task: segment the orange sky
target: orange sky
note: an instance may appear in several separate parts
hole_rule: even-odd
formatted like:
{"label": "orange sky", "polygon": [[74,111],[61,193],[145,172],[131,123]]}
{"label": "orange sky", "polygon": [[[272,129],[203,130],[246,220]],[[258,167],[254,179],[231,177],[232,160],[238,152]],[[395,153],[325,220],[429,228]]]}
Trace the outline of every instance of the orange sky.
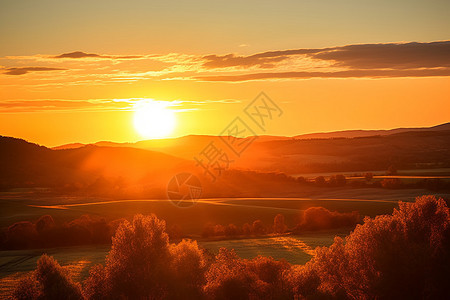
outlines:
{"label": "orange sky", "polygon": [[300,1],[281,3],[250,1],[238,7],[238,3],[214,4],[205,1],[183,2],[171,6],[165,2],[130,1],[127,5],[117,2],[80,2],[72,6],[54,1],[25,1],[20,3],[8,2],[0,10],[0,34],[3,40],[0,50],[0,134],[18,137],[49,146],[74,142],[119,141],[134,141],[142,139],[133,127],[133,104],[143,99],[166,101],[169,108],[175,111],[177,124],[172,137],[193,134],[218,134],[237,116],[241,116],[246,105],[263,90],[285,111],[282,117],[270,123],[266,132],[259,133],[290,136],[304,133],[350,129],[384,129],[398,127],[430,126],[449,121],[450,101],[450,44],[448,37],[449,20],[443,12],[450,8],[447,1],[401,1],[394,3],[381,1],[375,6],[350,0],[337,7],[333,0],[316,3]]}

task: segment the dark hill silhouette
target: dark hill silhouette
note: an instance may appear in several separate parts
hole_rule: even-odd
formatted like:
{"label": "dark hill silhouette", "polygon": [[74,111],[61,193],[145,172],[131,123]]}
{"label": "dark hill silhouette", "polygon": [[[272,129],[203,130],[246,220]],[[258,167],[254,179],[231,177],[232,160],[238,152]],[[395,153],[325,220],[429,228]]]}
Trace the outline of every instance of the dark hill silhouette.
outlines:
{"label": "dark hill silhouette", "polygon": [[[302,139],[271,141],[255,144],[246,154],[246,167],[263,170],[267,169],[282,171],[288,173],[302,173],[348,171],[385,170],[392,164],[400,169],[434,168],[450,167],[450,130],[444,131],[410,131],[382,136],[374,136],[350,138],[316,139]],[[251,160],[253,153],[260,153],[264,152],[265,165],[259,160]]]}
{"label": "dark hill silhouette", "polygon": [[101,147],[90,145],[74,149],[54,150],[19,139],[0,136],[0,167],[2,171],[0,175],[0,187],[51,187],[58,188],[77,185],[84,187],[98,183],[109,178],[122,178],[132,182],[149,178],[154,182],[161,179],[167,182],[167,178],[179,169],[192,167],[192,163],[185,160],[162,153],[142,149],[126,148]]}
{"label": "dark hill silhouette", "polygon": [[[262,135],[258,136],[258,142],[263,142],[298,139],[317,139],[340,138],[349,138],[373,136],[381,136],[413,131],[443,131],[450,130],[450,122],[430,127],[416,128],[399,128],[387,130],[351,130],[327,132],[304,134],[291,137],[280,136]],[[93,145],[105,147],[131,147],[152,150],[156,150],[160,149],[164,152],[165,149],[184,147],[188,150],[184,152],[189,152],[188,159],[192,157],[191,153],[195,152],[197,153],[202,149],[198,149],[202,143],[206,143],[218,138],[217,136],[205,135],[188,135],[182,137],[176,138],[145,140],[133,143],[122,143],[103,141],[93,143]],[[80,143],[71,143],[51,148],[56,150],[77,148],[87,145]],[[191,150],[195,147],[195,151]]]}
{"label": "dark hill silhouette", "polygon": [[[283,186],[283,192],[292,193],[300,188],[293,178],[289,178],[282,174],[272,173],[247,172],[232,170],[224,171],[219,180],[212,182],[201,168],[196,167],[194,161],[190,161],[155,151],[125,147],[104,147],[89,145],[74,149],[53,150],[18,139],[7,137],[0,137],[0,165],[2,169],[0,176],[0,191],[9,191],[15,188],[26,188],[33,192],[59,194],[65,195],[130,199],[151,198],[165,199],[167,195],[167,185],[170,179],[178,173],[185,172],[193,173],[201,179],[204,197],[252,196],[256,195],[275,196],[276,192]],[[206,141],[204,137],[200,137],[200,142]],[[44,190],[35,188],[45,188]]]}
{"label": "dark hill silhouette", "polygon": [[398,128],[387,130],[349,130],[329,132],[318,133],[304,134],[293,137],[299,139],[325,138],[335,138],[340,137],[349,138],[370,136],[381,135],[387,135],[400,133],[412,131],[437,131],[450,130],[450,122],[431,127],[415,128]]}
{"label": "dark hill silhouette", "polygon": [[[129,198],[134,197],[166,197],[167,182],[179,172],[188,172],[196,174],[204,184],[205,190],[204,196],[249,196],[258,194],[276,196],[283,194],[296,193],[300,187],[294,186],[291,178],[276,173],[296,174],[322,172],[360,172],[376,170],[387,170],[391,165],[397,169],[450,168],[450,130],[421,130],[402,132],[386,135],[350,138],[310,139],[271,139],[267,136],[260,140],[256,140],[240,157],[232,154],[218,136],[188,136],[176,139],[142,141],[134,144],[118,144],[107,142],[70,149],[54,150],[18,139],[7,137],[0,137],[0,189],[45,187],[59,193]],[[194,157],[200,157],[200,153],[211,141],[228,153],[231,160],[228,174],[222,175],[219,184],[210,184],[203,169],[197,166]],[[434,128],[448,128],[448,123]]]}

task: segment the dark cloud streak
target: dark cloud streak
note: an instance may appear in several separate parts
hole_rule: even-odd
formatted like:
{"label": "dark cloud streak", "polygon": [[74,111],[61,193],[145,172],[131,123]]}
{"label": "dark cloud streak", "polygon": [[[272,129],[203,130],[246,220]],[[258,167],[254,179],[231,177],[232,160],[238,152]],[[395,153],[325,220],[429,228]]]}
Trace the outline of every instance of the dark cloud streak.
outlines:
{"label": "dark cloud streak", "polygon": [[100,55],[91,53],[87,53],[79,51],[75,51],[75,52],[66,53],[53,57],[56,58],[79,58],[96,57],[101,57]]}
{"label": "dark cloud streak", "polygon": [[239,56],[231,54],[221,56],[215,55],[210,55],[202,57],[205,61],[203,66],[207,68],[244,67],[256,66],[262,68],[275,68],[277,63],[292,57],[300,55],[320,61],[329,61],[338,67],[345,67],[353,69],[381,69],[379,68],[402,69],[433,68],[450,66],[450,41],[441,41],[437,42],[421,43],[416,42],[406,43],[364,44],[318,49],[300,49],[264,52],[248,56]]}
{"label": "dark cloud streak", "polygon": [[401,77],[419,77],[442,76],[450,76],[450,68],[441,68],[437,69],[429,69],[385,70],[351,70],[331,72],[288,72],[256,73],[240,75],[207,76],[194,77],[194,79],[202,81],[212,81],[235,82],[256,80],[275,79],[299,79],[322,78],[378,78]]}
{"label": "dark cloud streak", "polygon": [[67,70],[62,68],[41,67],[14,67],[12,68],[8,68],[4,74],[9,75],[22,75],[26,74],[30,72],[43,71],[52,71]]}
{"label": "dark cloud streak", "polygon": [[352,45],[345,46],[318,52],[310,56],[315,59],[334,61],[339,66],[362,69],[377,69],[384,68],[401,69],[450,67],[450,41],[444,41],[442,42],[420,43],[415,42],[409,43],[372,44]]}
{"label": "dark cloud streak", "polygon": [[60,55],[52,57],[55,58],[71,58],[75,59],[84,58],[95,58],[114,59],[133,59],[142,58],[142,56],[119,56],[103,55],[92,53],[87,53],[80,51],[74,51],[76,52],[64,53]]}

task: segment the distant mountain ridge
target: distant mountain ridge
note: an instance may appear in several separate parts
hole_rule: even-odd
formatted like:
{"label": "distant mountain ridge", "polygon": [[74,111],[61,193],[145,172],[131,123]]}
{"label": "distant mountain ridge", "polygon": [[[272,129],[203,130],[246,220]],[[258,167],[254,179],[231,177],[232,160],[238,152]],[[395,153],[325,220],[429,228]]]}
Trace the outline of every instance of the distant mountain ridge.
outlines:
{"label": "distant mountain ridge", "polygon": [[[112,197],[124,197],[130,199],[137,197],[165,197],[167,184],[174,175],[183,172],[188,172],[200,177],[206,195],[210,197],[237,195],[257,195],[264,187],[272,191],[284,190],[287,184],[295,185],[294,181],[285,176],[276,176],[281,172],[287,174],[302,174],[332,172],[358,172],[387,170],[391,165],[398,169],[450,168],[450,123],[428,128],[416,129],[403,129],[384,131],[367,131],[368,135],[349,138],[338,136],[327,138],[309,138],[275,137],[265,136],[256,140],[239,155],[231,153],[230,145],[250,141],[251,137],[241,139],[202,135],[181,137],[174,139],[141,141],[136,143],[123,143],[101,142],[91,145],[69,144],[66,149],[51,149],[16,138],[0,136],[0,191],[15,188],[47,187],[59,193]],[[214,143],[221,152],[215,156],[220,160],[209,162],[209,158],[205,155],[205,148]],[[210,182],[208,170],[212,172],[228,172],[215,184]],[[294,186],[296,191],[302,187]],[[229,162],[223,155],[229,157]]]}
{"label": "distant mountain ridge", "polygon": [[[352,138],[374,136],[382,136],[413,131],[443,131],[450,130],[450,122],[430,127],[406,128],[399,128],[384,130],[349,130],[303,134],[291,137],[264,135],[258,136],[258,142],[264,142],[281,140],[304,139],[318,139],[341,138]],[[173,138],[148,140],[144,140],[132,143],[133,142],[126,142],[122,143],[118,142],[100,141],[92,144],[93,145],[104,147],[130,147],[144,149],[150,149],[157,150],[160,148],[167,148],[168,144],[173,146],[188,143],[208,142],[219,138],[218,136],[202,135],[188,135],[183,137]],[[79,148],[90,144],[74,143],[70,143],[50,148],[55,150]]]}
{"label": "distant mountain ridge", "polygon": [[349,138],[370,136],[381,135],[387,135],[400,133],[412,131],[441,131],[450,130],[450,122],[430,127],[408,128],[398,128],[386,130],[349,130],[329,132],[318,133],[304,134],[293,137],[299,139],[322,138],[336,138],[340,137]]}

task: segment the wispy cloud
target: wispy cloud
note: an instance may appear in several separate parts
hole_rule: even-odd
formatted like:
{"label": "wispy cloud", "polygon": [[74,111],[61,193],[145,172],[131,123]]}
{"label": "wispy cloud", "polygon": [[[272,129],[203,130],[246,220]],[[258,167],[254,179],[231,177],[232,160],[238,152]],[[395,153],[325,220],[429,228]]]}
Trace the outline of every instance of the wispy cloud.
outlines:
{"label": "wispy cloud", "polygon": [[196,77],[195,79],[203,81],[216,81],[233,82],[257,80],[278,79],[299,79],[322,78],[383,78],[406,77],[427,77],[446,76],[450,76],[450,68],[438,68],[434,69],[413,69],[391,70],[351,70],[331,72],[277,72],[255,73],[239,75],[202,76]]}
{"label": "wispy cloud", "polygon": [[[297,49],[268,51],[245,56],[236,54],[222,54],[199,55],[176,53],[160,55],[156,54],[136,55],[115,55],[92,53],[78,51],[65,53],[55,56],[41,55],[0,58],[0,62],[4,67],[4,75],[23,75],[31,72],[65,70],[65,72],[50,76],[38,76],[28,75],[35,80],[21,83],[38,86],[65,85],[100,85],[150,80],[154,81],[167,80],[184,81],[188,80],[209,81],[235,81],[322,78],[346,78],[350,77],[361,78],[410,77],[449,76],[450,62],[450,41],[437,41],[439,42],[419,43],[415,42],[403,43],[363,44],[323,48]],[[11,79],[7,84],[13,85],[18,83]]]}
{"label": "wispy cloud", "polygon": [[80,51],[74,51],[76,52],[64,53],[60,55],[54,56],[54,58],[70,58],[74,59],[85,58],[96,58],[115,59],[136,59],[144,57],[139,55],[129,56],[108,55],[103,55],[92,53],[88,53]]}
{"label": "wispy cloud", "polygon": [[212,55],[204,56],[205,61],[203,65],[208,68],[240,67],[257,66],[264,68],[274,68],[280,62],[292,57],[305,56],[317,60],[321,60],[332,61],[337,66],[343,66],[353,68],[371,69],[374,68],[393,68],[397,69],[410,68],[421,68],[446,67],[450,66],[450,41],[440,41],[442,42],[419,43],[415,42],[409,43],[362,44],[318,49],[299,49],[263,52],[247,56],[238,56],[234,54],[221,55]]}
{"label": "wispy cloud", "polygon": [[11,68],[7,68],[5,73],[3,74],[10,75],[22,75],[26,74],[30,72],[35,72],[50,71],[67,70],[63,68],[42,67],[13,67]]}
{"label": "wispy cloud", "polygon": [[91,111],[133,111],[137,103],[144,101],[153,101],[163,103],[165,106],[170,107],[174,110],[179,112],[183,111],[198,110],[202,106],[207,106],[217,104],[221,104],[240,103],[240,100],[232,99],[206,100],[184,100],[180,99],[174,100],[156,100],[148,98],[125,98],[123,99],[88,99],[84,100],[74,99],[26,99],[0,100],[0,113],[8,113],[41,112],[47,111],[58,112],[65,112],[82,111],[86,112]]}

